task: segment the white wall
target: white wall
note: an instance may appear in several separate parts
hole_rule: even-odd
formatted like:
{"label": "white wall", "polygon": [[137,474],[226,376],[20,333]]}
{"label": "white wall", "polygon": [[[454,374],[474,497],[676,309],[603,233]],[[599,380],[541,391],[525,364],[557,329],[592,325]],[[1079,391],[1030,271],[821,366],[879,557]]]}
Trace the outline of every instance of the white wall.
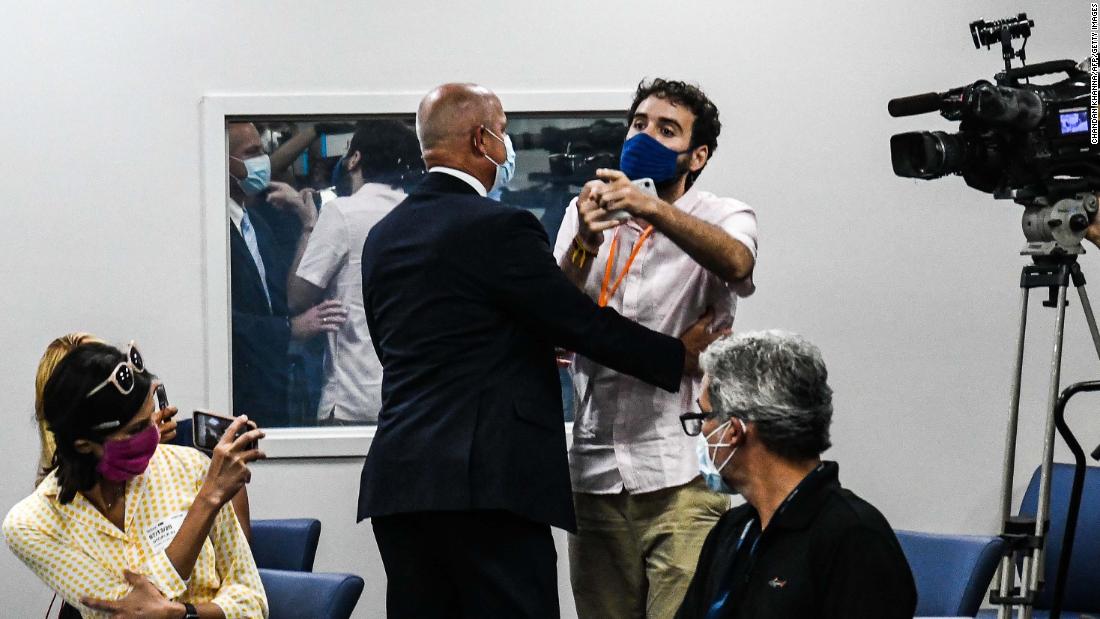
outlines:
{"label": "white wall", "polygon": [[[938,118],[891,120],[884,109],[888,98],[956,86],[994,74],[1001,63],[999,53],[973,50],[967,23],[1027,11],[1039,23],[1027,51],[1034,61],[1087,54],[1087,2],[1010,2],[580,2],[209,2],[26,3],[5,7],[0,25],[0,133],[4,138],[5,205],[0,211],[0,252],[4,353],[0,359],[0,406],[9,417],[0,434],[0,513],[30,491],[37,446],[32,423],[33,370],[45,343],[58,334],[81,328],[121,343],[135,337],[183,410],[204,405],[199,165],[199,99],[203,94],[423,90],[443,81],[472,80],[500,90],[631,88],[642,76],[670,76],[700,81],[721,109],[726,131],[701,186],[746,200],[758,209],[762,237],[756,296],[742,304],[737,330],[779,326],[804,333],[823,348],[836,392],[833,458],[842,462],[842,481],[880,507],[898,528],[993,533],[1018,305],[1019,206],[993,201],[952,179],[929,183],[897,179],[891,173],[887,139],[892,132],[948,126]],[[360,460],[269,462],[257,467],[251,489],[254,517],[319,516],[325,523],[316,569],[359,572],[368,580],[356,617],[383,617],[384,577],[368,525],[353,524]],[[1038,459],[1052,313],[1032,311],[1021,435],[1022,470],[1029,471]],[[7,551],[0,551],[0,592],[5,616],[37,616],[51,596]],[[1096,366],[1076,302],[1070,307],[1065,380],[1093,376]],[[1100,439],[1100,421],[1086,413],[1091,404],[1070,411],[1089,449]],[[563,546],[559,551],[565,614],[571,614]],[[1096,257],[1082,259],[1089,273],[1100,273]]]}

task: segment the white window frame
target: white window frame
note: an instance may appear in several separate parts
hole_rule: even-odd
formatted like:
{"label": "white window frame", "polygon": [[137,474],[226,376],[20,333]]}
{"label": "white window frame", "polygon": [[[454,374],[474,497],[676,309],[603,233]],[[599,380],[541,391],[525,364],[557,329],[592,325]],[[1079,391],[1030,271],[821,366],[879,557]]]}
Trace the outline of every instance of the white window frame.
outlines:
{"label": "white window frame", "polygon": [[[201,171],[204,315],[204,389],[208,409],[232,412],[231,382],[232,374],[229,245],[226,206],[228,195],[226,164],[226,121],[234,118],[267,116],[278,117],[329,115],[338,116],[405,114],[414,113],[424,92],[395,92],[389,93],[329,94],[210,94],[201,99]],[[267,429],[263,447],[269,458],[365,457],[377,427],[371,426],[277,428]],[[599,114],[620,113],[628,107],[632,92],[628,90],[598,90],[594,91],[502,91],[497,93],[507,113],[530,113]]]}

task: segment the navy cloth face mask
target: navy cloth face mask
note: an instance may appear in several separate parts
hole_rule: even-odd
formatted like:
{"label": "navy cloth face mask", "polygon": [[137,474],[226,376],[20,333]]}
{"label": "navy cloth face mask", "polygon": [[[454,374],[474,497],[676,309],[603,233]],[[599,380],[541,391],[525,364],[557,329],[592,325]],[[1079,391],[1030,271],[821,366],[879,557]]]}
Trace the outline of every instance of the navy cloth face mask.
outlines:
{"label": "navy cloth face mask", "polygon": [[650,178],[657,184],[674,178],[678,175],[677,166],[677,156],[691,151],[690,149],[680,152],[668,148],[647,134],[639,133],[624,142],[621,153],[620,162],[620,169],[631,180]]}

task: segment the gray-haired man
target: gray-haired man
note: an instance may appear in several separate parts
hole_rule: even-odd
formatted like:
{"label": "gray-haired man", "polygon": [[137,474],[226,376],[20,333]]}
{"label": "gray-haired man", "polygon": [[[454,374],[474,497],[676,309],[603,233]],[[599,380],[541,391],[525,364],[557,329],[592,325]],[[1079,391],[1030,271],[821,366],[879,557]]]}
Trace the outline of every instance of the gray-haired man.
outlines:
{"label": "gray-haired man", "polygon": [[906,619],[913,617],[916,607],[916,591],[911,571],[889,523],[878,510],[839,484],[837,463],[821,461],[820,454],[830,446],[829,431],[833,410],[826,368],[818,349],[798,335],[780,331],[766,331],[728,336],[711,344],[700,360],[705,373],[699,404],[702,413],[686,413],[680,417],[686,434],[707,436],[708,454],[726,483],[745,497],[747,504],[725,513],[707,537],[693,580],[676,617],[716,619],[788,617]]}

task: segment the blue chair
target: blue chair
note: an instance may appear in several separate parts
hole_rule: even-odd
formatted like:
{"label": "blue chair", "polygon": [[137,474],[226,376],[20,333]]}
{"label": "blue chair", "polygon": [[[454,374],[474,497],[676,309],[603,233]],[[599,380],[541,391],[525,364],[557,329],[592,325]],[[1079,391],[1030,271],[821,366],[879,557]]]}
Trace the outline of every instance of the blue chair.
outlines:
{"label": "blue chair", "polygon": [[260,519],[251,521],[251,547],[257,567],[281,570],[312,572],[321,530],[321,522],[316,519],[303,518],[301,519]]}
{"label": "blue chair", "polygon": [[1002,541],[996,536],[977,536],[945,535],[906,531],[896,531],[897,538],[912,570],[918,594],[917,616],[966,616],[973,617],[978,610],[995,571],[1001,554]]}
{"label": "blue chair", "polygon": [[191,418],[182,419],[177,422],[177,431],[176,436],[168,443],[176,445],[188,447],[193,447],[193,422]]}
{"label": "blue chair", "polygon": [[361,577],[349,574],[319,573],[265,569],[260,569],[259,573],[267,595],[269,610],[269,619],[349,619],[364,588],[364,581]]}
{"label": "blue chair", "polygon": [[[1087,467],[1080,509],[1066,584],[1061,615],[1062,619],[1078,619],[1092,615],[1100,616],[1100,555],[1100,492],[1100,467]],[[1049,616],[1063,539],[1074,470],[1072,464],[1054,463],[1052,470],[1050,505],[1050,525],[1044,561],[1045,584],[1035,605],[1034,619],[1044,619]],[[1021,502],[1019,514],[1034,516],[1037,510],[1040,470],[1036,468]],[[995,617],[997,613],[986,610],[979,617]]]}

